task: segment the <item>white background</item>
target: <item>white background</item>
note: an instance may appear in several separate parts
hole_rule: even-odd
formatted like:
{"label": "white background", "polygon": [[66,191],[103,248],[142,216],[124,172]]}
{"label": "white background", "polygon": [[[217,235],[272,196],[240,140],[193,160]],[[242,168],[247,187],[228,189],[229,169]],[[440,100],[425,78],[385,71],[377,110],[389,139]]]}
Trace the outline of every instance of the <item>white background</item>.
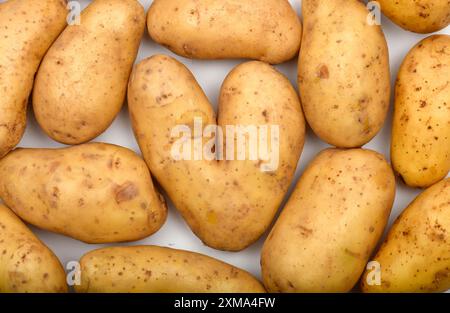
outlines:
{"label": "white background", "polygon": [[[150,244],[183,249],[199,252],[220,259],[250,272],[260,279],[260,251],[267,233],[259,241],[243,251],[236,253],[219,251],[206,247],[190,230],[171,203],[169,209],[169,215],[167,221],[160,231],[146,239],[125,245]],[[223,80],[232,68],[244,61],[242,60],[225,60],[221,61],[189,60],[173,54],[168,50],[151,41],[146,30],[136,62],[155,54],[166,54],[176,58],[188,66],[195,76],[212,103],[216,108],[220,88]],[[419,41],[428,36],[408,32],[395,25],[383,16],[382,24],[389,46],[392,82],[394,84],[398,69],[407,52]],[[85,253],[91,250],[109,245],[90,245],[59,235],[32,228],[34,232],[54,251],[64,265],[69,261],[78,260]],[[130,148],[140,154],[140,152],[131,130],[126,104],[122,111],[109,129],[94,141],[113,143]],[[60,147],[63,146],[53,141],[42,132],[35,120],[33,114],[29,111],[27,129],[24,137],[18,146],[25,147]],[[308,129],[306,144],[297,169],[295,180],[292,184],[291,191],[306,166],[316,154],[328,145],[322,142]],[[408,188],[398,180],[396,200],[393,209],[390,221],[390,225],[406,206],[419,194],[420,190]],[[389,116],[382,130],[375,139],[365,146],[384,154],[389,160],[389,154],[392,108],[392,104]],[[297,90],[297,59],[276,67],[288,77]],[[301,15],[301,0],[290,0],[298,14]],[[140,1],[147,10],[153,0]],[[450,26],[439,33],[450,34]],[[83,0],[81,2],[83,8],[91,1]]]}

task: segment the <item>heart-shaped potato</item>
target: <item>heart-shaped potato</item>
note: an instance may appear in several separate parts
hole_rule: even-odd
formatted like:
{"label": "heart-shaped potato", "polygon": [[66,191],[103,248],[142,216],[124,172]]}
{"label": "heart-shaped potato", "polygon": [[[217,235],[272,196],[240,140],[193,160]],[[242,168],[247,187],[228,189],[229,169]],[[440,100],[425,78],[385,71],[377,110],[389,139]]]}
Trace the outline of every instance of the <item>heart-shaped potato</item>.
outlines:
{"label": "heart-shaped potato", "polygon": [[103,243],[138,240],[146,237],[157,231],[165,221],[167,211],[164,199],[154,188],[149,171],[144,161],[131,150],[110,144],[91,143],[68,148],[58,149],[16,149],[0,161],[0,198],[18,215],[24,220],[43,229],[63,234],[88,243]]}
{"label": "heart-shaped potato", "polygon": [[236,136],[226,136],[225,145],[217,144],[212,146],[201,142],[199,150],[215,150],[215,154],[224,146],[223,151],[230,150],[223,159],[198,160],[195,149],[199,139],[204,139],[201,133],[185,139],[188,147],[195,146],[186,158],[180,159],[172,152],[176,139],[172,130],[182,126],[190,130],[197,119],[202,122],[200,132],[206,130],[206,125],[216,125],[215,113],[207,98],[191,73],[184,65],[170,57],[158,55],[142,61],[135,69],[130,80],[128,94],[129,109],[134,131],[145,160],[158,181],[162,185],[195,234],[206,244],[217,249],[234,251],[244,249],[258,239],[269,226],[289,187],[303,147],[305,131],[305,124],[298,96],[288,79],[266,63],[254,61],[237,66],[228,76],[221,87],[218,124],[223,131],[238,125],[262,129],[265,125],[272,130],[278,127],[280,136],[268,135],[266,131],[269,156],[265,157],[260,153],[256,159],[251,157],[253,150],[249,144],[241,159],[238,152],[242,146]]}
{"label": "heart-shaped potato", "polygon": [[43,57],[50,46],[66,25],[66,0],[43,0],[39,1],[29,0],[10,0],[0,4],[0,158],[14,148],[19,142],[25,130],[28,99],[32,89],[35,74]]}

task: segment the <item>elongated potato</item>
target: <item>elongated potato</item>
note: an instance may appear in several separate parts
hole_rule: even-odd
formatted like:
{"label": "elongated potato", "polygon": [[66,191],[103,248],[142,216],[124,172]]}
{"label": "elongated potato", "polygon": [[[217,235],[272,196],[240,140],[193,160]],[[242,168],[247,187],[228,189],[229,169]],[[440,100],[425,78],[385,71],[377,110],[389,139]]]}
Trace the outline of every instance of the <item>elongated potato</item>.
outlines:
{"label": "elongated potato", "polygon": [[154,0],[149,10],[147,18],[147,25],[150,35],[154,41],[166,46],[173,52],[186,57],[204,59],[243,58],[247,58],[259,60],[274,64],[282,63],[293,58],[297,53],[300,47],[302,27],[297,15],[287,0],[248,0],[244,1],[224,0]]}
{"label": "elongated potato", "polygon": [[145,26],[145,12],[137,0],[94,0],[81,14],[81,24],[68,26],[50,49],[45,57],[37,75],[33,96],[33,107],[37,120],[44,131],[53,139],[66,144],[79,144],[91,140],[106,130],[120,110],[125,100],[127,84]]}
{"label": "elongated potato", "polygon": [[81,285],[75,287],[76,292],[140,292],[150,293],[173,292],[204,293],[208,292],[217,293],[261,293],[266,291],[260,282],[245,271],[205,255],[192,252],[154,246],[135,246],[133,247],[114,247],[95,250],[84,255],[80,261],[81,268]]}
{"label": "elongated potato", "polygon": [[144,161],[130,150],[110,144],[92,143],[63,149],[18,149],[10,153],[0,161],[0,198],[24,220],[43,229],[63,234],[88,243],[101,243],[138,240],[148,236],[157,231],[165,221],[167,211],[164,200],[154,189],[150,174]]}
{"label": "elongated potato", "polygon": [[431,33],[444,28],[450,24],[450,2],[447,0],[378,0],[381,8],[382,12],[394,22],[403,28],[410,31],[420,33]]}
{"label": "elongated potato", "polygon": [[364,4],[356,0],[303,0],[304,29],[299,62],[298,77],[301,99],[306,118],[315,133],[323,140],[332,145],[343,148],[359,147],[370,141],[379,131],[383,125],[388,111],[390,100],[390,74],[387,43],[380,26],[368,24],[367,19],[369,13]]}
{"label": "elongated potato", "polygon": [[391,168],[381,155],[372,151],[359,149],[347,150],[328,149],[321,152],[311,163],[301,177],[292,195],[270,234],[263,247],[261,260],[263,280],[268,291],[275,292],[348,292],[356,284],[381,236],[388,220],[395,195],[395,179]]}
{"label": "elongated potato", "polygon": [[59,261],[52,251],[45,246],[10,209],[0,203],[0,293],[11,292],[67,292],[65,273]]}
{"label": "elongated potato", "polygon": [[448,178],[427,189],[412,202],[399,217],[390,231],[386,240],[374,258],[379,263],[381,270],[381,285],[369,285],[366,278],[369,272],[364,275],[362,281],[362,290],[366,292],[438,292],[450,289],[450,203],[450,179]]}
{"label": "elongated potato", "polygon": [[[190,71],[178,61],[166,56],[155,56],[141,62],[135,69],[129,84],[128,99],[130,114],[135,134],[147,164],[194,232],[205,244],[218,249],[234,251],[244,249],[258,239],[269,226],[291,182],[304,142],[305,125],[298,96],[288,80],[268,64],[256,61],[248,62],[238,66],[228,75],[221,89],[218,124],[224,133],[224,151],[231,149],[236,151],[224,154],[223,158],[196,156],[197,144],[200,138],[200,150],[220,150],[221,144],[207,147],[211,139],[206,133],[207,125],[216,125],[216,118],[211,105]],[[267,141],[261,141],[267,144],[267,156],[259,152],[252,161],[249,139],[242,159],[236,155],[242,146],[234,134],[226,135],[226,129],[236,125],[252,127],[261,133],[264,126]],[[178,158],[174,152],[176,143],[183,138],[189,147],[194,146],[188,157]],[[181,139],[172,132],[181,126],[193,131],[187,139],[184,133]],[[196,123],[200,122],[200,134],[195,134]],[[244,136],[252,137],[249,130]]]}
{"label": "elongated potato", "polygon": [[450,169],[450,36],[444,35],[430,37],[422,41],[409,52],[399,71],[396,87],[396,94],[391,147],[391,156],[394,168],[409,186],[418,187],[427,187],[446,177]]}
{"label": "elongated potato", "polygon": [[10,0],[0,4],[0,127],[0,158],[2,157],[16,146],[22,137],[26,126],[26,115],[28,99],[32,89],[34,76],[43,57],[49,47],[63,29],[66,23],[66,2],[62,0]]}

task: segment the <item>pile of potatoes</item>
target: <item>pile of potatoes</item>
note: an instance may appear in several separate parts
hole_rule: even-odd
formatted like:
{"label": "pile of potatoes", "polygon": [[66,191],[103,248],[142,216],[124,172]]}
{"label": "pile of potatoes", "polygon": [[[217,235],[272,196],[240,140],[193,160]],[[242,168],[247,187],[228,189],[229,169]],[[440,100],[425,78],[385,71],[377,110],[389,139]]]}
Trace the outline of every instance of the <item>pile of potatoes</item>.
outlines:
{"label": "pile of potatoes", "polygon": [[[242,251],[269,232],[261,253],[262,283],[245,271],[203,254],[155,246],[114,246],[92,251],[80,258],[80,282],[74,286],[75,292],[215,292],[238,293],[289,292],[346,292],[358,289],[364,292],[438,292],[450,289],[450,178],[446,178],[450,169],[450,35],[432,35],[417,43],[406,56],[396,78],[390,164],[383,155],[363,147],[377,135],[385,123],[390,106],[391,84],[388,46],[381,26],[370,22],[370,11],[358,0],[302,0],[303,25],[288,0],[153,0],[147,15],[138,0],[93,0],[81,13],[78,23],[71,23],[66,0],[9,0],[0,2],[0,198],[4,204],[0,204],[0,292],[68,292],[65,269],[53,252],[30,231],[25,223],[91,244],[111,244],[141,240],[157,232],[165,223],[168,209],[162,191],[169,197],[195,235],[208,247],[226,251]],[[262,171],[262,160],[236,160],[194,160],[195,150],[191,151],[192,160],[174,159],[172,130],[178,125],[191,125],[200,117],[205,125],[280,125],[278,168]],[[221,88],[217,114],[189,68],[168,55],[152,55],[133,67],[146,29],[152,39],[178,55],[195,59],[250,59],[230,71]],[[428,34],[450,25],[450,3],[446,0],[379,1],[384,14],[406,30]],[[129,149],[107,143],[91,142],[110,126],[125,102],[142,157]],[[24,134],[29,98],[38,124],[49,137],[69,146],[57,149],[16,148]],[[332,147],[319,152],[302,174],[279,217],[274,220],[291,186],[304,145],[307,123],[315,134]],[[380,247],[396,194],[396,175],[400,184],[425,189],[399,216]],[[273,66],[290,60],[298,55],[298,90]],[[378,264],[379,283],[374,283],[369,262]],[[189,147],[196,145],[196,136],[186,139]]]}

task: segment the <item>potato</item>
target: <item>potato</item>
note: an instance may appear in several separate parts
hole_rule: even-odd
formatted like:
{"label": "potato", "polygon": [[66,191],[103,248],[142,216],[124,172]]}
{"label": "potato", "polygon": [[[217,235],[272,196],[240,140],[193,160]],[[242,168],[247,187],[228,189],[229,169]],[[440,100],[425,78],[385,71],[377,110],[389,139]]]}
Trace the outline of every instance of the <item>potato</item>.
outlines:
{"label": "potato", "polygon": [[66,235],[88,243],[102,243],[138,240],[146,237],[157,231],[165,221],[167,211],[163,197],[154,190],[150,174],[144,161],[133,152],[127,149],[109,144],[93,143],[62,149],[16,149],[0,161],[0,198],[17,214],[26,221],[41,228]]}
{"label": "potato", "polygon": [[12,213],[12,211],[0,203],[0,293],[11,292],[17,293],[30,292],[67,292],[66,278],[64,270],[60,262],[50,249],[49,249],[31,232],[19,218]]}
{"label": "potato", "polygon": [[86,142],[96,137],[107,129],[119,112],[125,100],[127,84],[145,27],[145,12],[137,0],[94,0],[81,14],[81,24],[67,27],[49,50],[43,61],[38,73],[33,94],[33,107],[38,122],[44,131],[53,139],[66,144],[78,144]]}
{"label": "potato", "polygon": [[363,276],[361,283],[363,292],[436,292],[450,290],[450,250],[449,246],[450,238],[450,179],[448,178],[427,189],[410,204],[396,221],[389,233],[386,240],[374,258],[379,263],[381,270],[381,285],[368,285],[366,278],[369,272]]}
{"label": "potato", "polygon": [[[212,125],[216,129],[216,118],[212,107],[190,71],[183,65],[172,58],[159,55],[146,59],[136,67],[129,82],[128,101],[133,128],[140,147],[149,168],[166,191],[193,231],[205,244],[216,249],[236,251],[244,249],[258,239],[269,226],[288,189],[297,165],[304,144],[305,124],[298,96],[287,78],[265,63],[257,61],[248,62],[234,68],[224,82],[220,94],[219,117],[218,124],[226,137],[223,157],[196,158],[195,151],[200,144],[200,150],[220,151],[220,143],[208,147],[208,142],[215,139],[207,136],[206,129]],[[237,125],[251,127],[261,132],[266,125],[267,147],[268,155],[259,154],[252,160],[249,139],[241,159],[236,155],[243,146],[239,144],[238,137],[225,130]],[[176,142],[184,138],[189,147],[194,146],[188,157],[178,158],[173,152]],[[183,125],[194,132],[180,138],[172,131]],[[204,134],[195,134],[196,122],[200,121],[200,131]],[[278,128],[278,136],[271,133]],[[234,148],[234,153],[224,153]],[[243,136],[250,137],[250,131]]]}
{"label": "potato", "polygon": [[356,284],[380,238],[387,223],[395,195],[395,178],[389,165],[380,154],[369,150],[356,149],[350,150],[327,149],[321,152],[305,170],[287,204],[271,232],[263,247],[261,260],[263,280],[268,291],[275,292],[348,292]]}
{"label": "potato", "polygon": [[414,187],[427,187],[446,177],[450,169],[450,35],[435,35],[422,41],[409,52],[399,71],[396,87],[396,94],[391,147],[391,156],[394,168],[408,185]]}
{"label": "potato", "polygon": [[394,22],[406,30],[418,33],[431,33],[444,28],[450,24],[450,2],[446,0],[378,0],[381,8],[382,12]]}
{"label": "potato", "polygon": [[248,0],[244,1],[226,0],[155,0],[150,7],[147,18],[147,26],[151,38],[158,43],[166,46],[175,53],[185,57],[203,59],[246,58],[259,60],[275,64],[284,62],[293,58],[297,53],[300,46],[302,27],[297,15],[287,0]]}
{"label": "potato", "polygon": [[85,254],[80,261],[81,269],[81,285],[75,286],[76,292],[111,293],[121,292],[150,293],[204,293],[208,292],[217,293],[262,293],[266,291],[260,282],[245,271],[205,255],[192,252],[154,246],[135,246],[133,247],[114,247],[99,249]]}
{"label": "potato", "polygon": [[10,0],[0,4],[0,88],[1,92],[0,101],[0,158],[2,157],[16,146],[22,137],[26,126],[26,115],[28,99],[32,89],[34,76],[45,53],[50,46],[65,26],[67,14],[64,1],[58,0]]}
{"label": "potato", "polygon": [[331,145],[343,148],[359,147],[370,141],[382,127],[388,111],[390,100],[390,74],[387,43],[380,26],[368,24],[367,19],[369,13],[364,4],[356,0],[303,0],[304,30],[299,61],[298,77],[301,99],[306,118],[316,135]]}

